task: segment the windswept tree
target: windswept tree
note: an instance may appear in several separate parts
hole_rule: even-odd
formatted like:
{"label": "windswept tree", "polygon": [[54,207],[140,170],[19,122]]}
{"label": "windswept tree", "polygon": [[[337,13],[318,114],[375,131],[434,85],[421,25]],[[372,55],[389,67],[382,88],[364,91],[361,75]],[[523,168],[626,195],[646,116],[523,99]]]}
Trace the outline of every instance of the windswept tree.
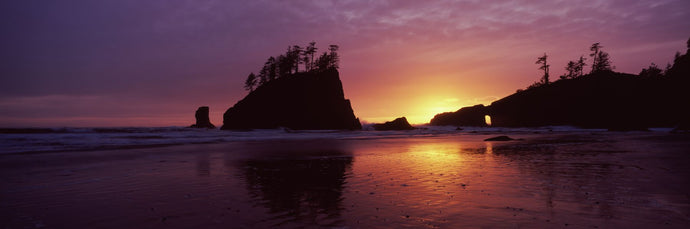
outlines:
{"label": "windswept tree", "polygon": [[601,50],[603,47],[598,42],[591,45],[590,50],[593,52],[588,55],[593,58],[593,60],[592,69],[590,73],[593,73],[597,71],[597,66],[599,66],[600,58],[599,60]]}
{"label": "windswept tree", "polygon": [[296,45],[295,44],[292,48],[292,50],[289,50],[286,54],[291,60],[292,65],[293,63],[294,73],[298,73],[299,71],[299,65],[302,61],[301,55],[302,53],[302,49],[300,46]]}
{"label": "windswept tree", "polygon": [[328,69],[335,69],[339,68],[339,57],[337,52],[339,48],[337,45],[330,45],[329,48],[329,52],[323,52],[321,56],[315,61],[316,69],[316,70],[320,71],[324,71]]}
{"label": "windswept tree", "polygon": [[544,71],[544,73],[541,83],[545,85],[548,84],[549,84],[549,69],[550,65],[547,64],[547,57],[548,57],[546,53],[544,53],[544,55],[540,57],[538,57],[538,60],[534,63],[540,65],[539,69]]}
{"label": "windswept tree", "polygon": [[577,63],[573,61],[569,61],[564,69],[568,72],[564,75],[560,77],[563,79],[574,78],[577,73],[577,68],[576,70],[577,64]]}
{"label": "windswept tree", "polygon": [[575,69],[577,73],[576,77],[584,76],[583,75],[584,66],[586,66],[585,60],[587,59],[582,56],[578,59],[578,60],[576,64]]}
{"label": "windswept tree", "polygon": [[603,51],[599,51],[596,58],[597,59],[596,64],[597,65],[592,66],[592,68],[593,72],[608,71],[609,71],[613,68],[611,68],[611,63],[610,58],[608,53]]}
{"label": "windswept tree", "polygon": [[644,77],[657,77],[662,76],[662,72],[663,72],[655,63],[651,63],[649,67],[641,70],[641,71],[639,74],[639,76]]}
{"label": "windswept tree", "polygon": [[245,89],[250,91],[251,92],[253,91],[257,84],[257,80],[256,76],[253,72],[249,74],[245,82]]}
{"label": "windswept tree", "polygon": [[279,55],[277,59],[277,74],[279,78],[284,77],[286,77],[291,74],[291,71],[293,67],[293,65],[289,58],[284,55]]}
{"label": "windswept tree", "polygon": [[560,77],[564,79],[567,78],[575,78],[579,77],[583,75],[583,70],[586,65],[585,60],[587,59],[582,56],[581,55],[577,61],[569,61],[564,69],[568,72],[564,75]]}
{"label": "windswept tree", "polygon": [[[313,41],[309,43],[309,45],[305,48],[304,53],[306,70],[310,72],[313,68],[314,64],[314,54],[316,53],[317,49],[315,46],[316,42]],[[308,57],[308,61],[306,60]]]}
{"label": "windswept tree", "polygon": [[265,68],[267,68],[267,77],[269,80],[273,80],[277,78],[278,77],[276,69],[277,67],[276,59],[272,56],[270,57],[269,57],[265,64]]}
{"label": "windswept tree", "polygon": [[330,60],[331,60],[329,64],[329,68],[336,68],[336,70],[339,66],[339,56],[337,52],[339,50],[339,46],[337,45],[329,45],[329,51],[330,51],[329,55],[331,56]]}
{"label": "windswept tree", "polygon": [[269,80],[269,70],[267,66],[265,64],[260,71],[258,77],[258,82],[259,86],[264,84],[268,82]]}

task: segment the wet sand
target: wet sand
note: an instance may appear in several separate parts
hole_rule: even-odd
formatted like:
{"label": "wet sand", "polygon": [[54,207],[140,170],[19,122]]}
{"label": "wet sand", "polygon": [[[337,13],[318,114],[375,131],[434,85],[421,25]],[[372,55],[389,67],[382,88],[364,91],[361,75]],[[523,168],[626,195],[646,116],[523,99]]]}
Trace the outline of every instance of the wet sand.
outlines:
{"label": "wet sand", "polygon": [[516,228],[688,228],[690,222],[690,136],[645,132],[621,133],[601,132],[568,134],[544,134],[510,135],[524,140],[504,142],[485,142],[481,140],[495,135],[460,135],[386,139],[259,141],[100,151],[0,155],[0,228],[321,228]]}

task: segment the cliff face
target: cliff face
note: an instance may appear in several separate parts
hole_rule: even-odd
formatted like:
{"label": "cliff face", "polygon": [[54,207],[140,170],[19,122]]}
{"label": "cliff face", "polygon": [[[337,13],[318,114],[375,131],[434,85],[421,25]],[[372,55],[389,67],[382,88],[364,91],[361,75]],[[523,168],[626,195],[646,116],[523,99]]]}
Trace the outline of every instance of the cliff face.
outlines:
{"label": "cliff face", "polygon": [[300,73],[287,77],[275,79],[259,87],[226,111],[223,117],[223,125],[220,129],[268,129],[282,127],[294,129],[361,129],[361,124],[354,114],[349,101],[345,99],[341,81],[340,82],[338,70],[333,69],[320,72],[312,72]]}

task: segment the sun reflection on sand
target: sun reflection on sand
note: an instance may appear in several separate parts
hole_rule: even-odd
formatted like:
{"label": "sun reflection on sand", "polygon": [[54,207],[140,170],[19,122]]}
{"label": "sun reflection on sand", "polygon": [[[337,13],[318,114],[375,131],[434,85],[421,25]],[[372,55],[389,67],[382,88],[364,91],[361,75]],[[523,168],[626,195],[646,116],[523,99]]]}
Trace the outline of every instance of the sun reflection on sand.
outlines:
{"label": "sun reflection on sand", "polygon": [[430,139],[422,139],[409,142],[401,146],[389,147],[378,145],[376,149],[368,148],[359,151],[382,150],[393,151],[356,156],[352,169],[352,175],[348,180],[348,187],[345,193],[345,206],[351,207],[356,218],[369,218],[380,223],[393,222],[404,224],[406,220],[421,221],[428,226],[443,225],[448,219],[460,217],[458,214],[479,216],[482,212],[467,213],[468,207],[475,209],[488,202],[494,202],[484,198],[492,198],[478,187],[491,188],[491,185],[484,182],[487,175],[500,179],[492,173],[487,174],[485,169],[499,167],[494,157],[491,143],[469,143],[461,141]]}

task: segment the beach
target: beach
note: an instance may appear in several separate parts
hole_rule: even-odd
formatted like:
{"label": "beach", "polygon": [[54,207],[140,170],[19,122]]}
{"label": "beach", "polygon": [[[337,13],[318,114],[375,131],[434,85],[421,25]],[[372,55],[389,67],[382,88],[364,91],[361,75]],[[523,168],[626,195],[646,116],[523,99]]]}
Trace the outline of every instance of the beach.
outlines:
{"label": "beach", "polygon": [[[357,133],[339,137],[321,137],[325,133],[297,133],[308,138],[270,138],[255,140],[243,137],[241,141],[187,143],[167,146],[140,146],[98,150],[70,150],[0,154],[0,228],[398,228],[688,228],[690,224],[690,135],[664,132],[608,132],[604,131],[520,132],[497,133],[425,134],[357,137]],[[518,140],[501,142],[487,142],[483,139],[504,134]]]}

